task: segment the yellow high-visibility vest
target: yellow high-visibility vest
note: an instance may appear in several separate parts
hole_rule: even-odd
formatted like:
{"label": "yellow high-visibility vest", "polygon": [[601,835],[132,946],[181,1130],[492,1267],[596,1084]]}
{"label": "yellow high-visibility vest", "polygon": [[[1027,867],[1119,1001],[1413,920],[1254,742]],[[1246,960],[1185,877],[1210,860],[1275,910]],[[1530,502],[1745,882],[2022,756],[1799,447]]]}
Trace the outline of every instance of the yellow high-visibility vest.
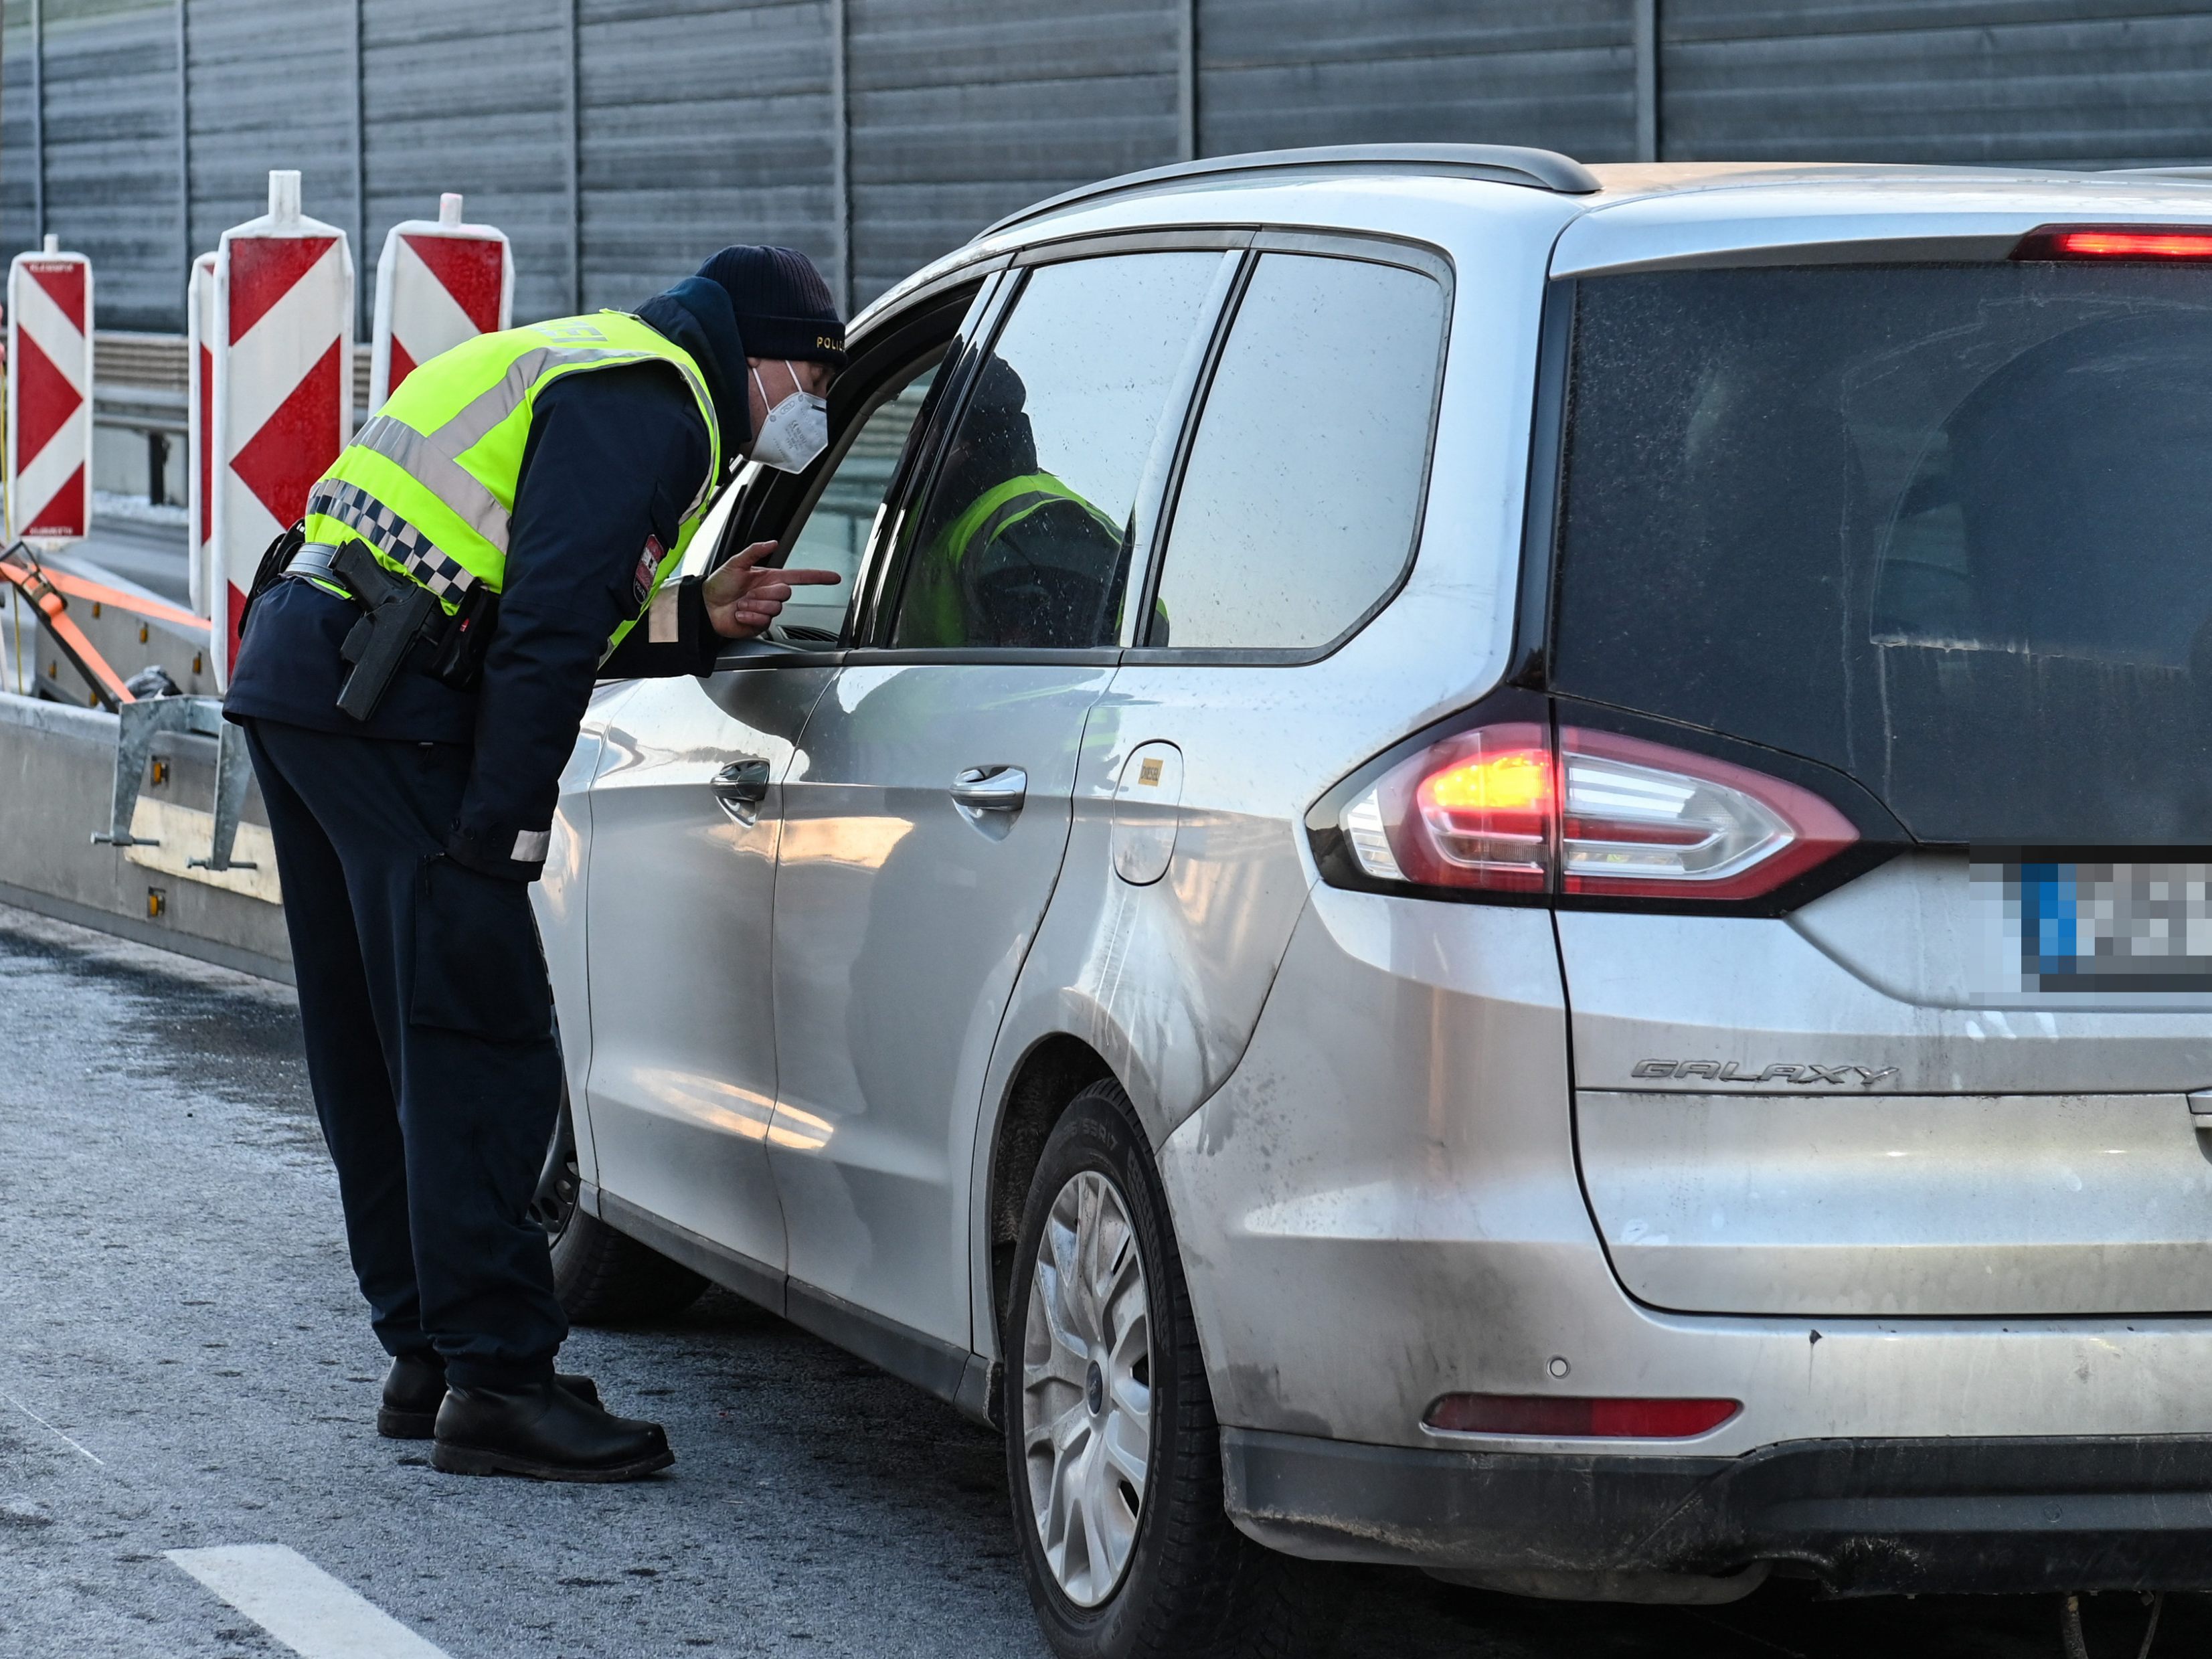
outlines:
{"label": "yellow high-visibility vest", "polygon": [[606,647],[610,653],[650,605],[652,596],[677,567],[712,501],[722,460],[714,410],[702,372],[690,354],[635,316],[611,310],[477,336],[416,368],[311,492],[305,522],[306,540],[334,546],[350,538],[364,541],[382,564],[430,589],[449,612],[475,582],[502,591],[511,510],[538,392],[570,374],[645,362],[665,362],[678,372],[696,402],[709,437],[710,465],[671,545],[664,549],[637,614],[620,623]]}

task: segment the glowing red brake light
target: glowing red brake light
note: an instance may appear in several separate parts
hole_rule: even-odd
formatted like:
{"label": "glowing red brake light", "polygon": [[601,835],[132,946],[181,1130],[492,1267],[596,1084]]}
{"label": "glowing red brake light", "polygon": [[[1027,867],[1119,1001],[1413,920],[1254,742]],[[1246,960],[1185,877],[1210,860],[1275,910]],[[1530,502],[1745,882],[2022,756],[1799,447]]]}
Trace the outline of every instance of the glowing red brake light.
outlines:
{"label": "glowing red brake light", "polygon": [[1811,792],[1759,772],[1667,745],[1570,726],[1553,741],[1540,724],[1497,723],[1450,737],[1393,768],[1344,807],[1339,824],[1352,857],[1368,877],[1432,887],[1719,901],[1759,897],[1850,846],[1858,836],[1844,816]]}
{"label": "glowing red brake light", "polygon": [[2174,227],[2045,227],[2025,235],[2010,257],[2016,260],[2107,259],[2159,262],[2212,258],[2212,228]]}
{"label": "glowing red brake light", "polygon": [[1442,1397],[1431,1407],[1424,1420],[1429,1427],[1443,1431],[1555,1437],[1683,1438],[1705,1433],[1731,1419],[1741,1408],[1739,1401],[1726,1399],[1602,1398],[1454,1393]]}

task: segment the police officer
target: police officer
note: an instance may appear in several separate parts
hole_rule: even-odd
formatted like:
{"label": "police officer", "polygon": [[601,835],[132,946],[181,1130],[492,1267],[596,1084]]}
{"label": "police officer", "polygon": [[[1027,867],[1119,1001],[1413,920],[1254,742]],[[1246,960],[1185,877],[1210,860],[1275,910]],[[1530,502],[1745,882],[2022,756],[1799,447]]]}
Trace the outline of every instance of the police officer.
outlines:
{"label": "police officer", "polygon": [[351,1256],[377,1337],[392,1357],[378,1421],[386,1436],[434,1438],[431,1462],[448,1471],[596,1481],[637,1478],[673,1461],[660,1425],[609,1415],[588,1380],[554,1373],[567,1326],[554,1291],[545,1234],[526,1213],[556,1120],[562,1082],[550,987],[527,894],[548,856],[556,788],[595,678],[709,672],[719,642],[765,629],[799,583],[836,581],[833,573],[770,569],[771,544],[750,547],[702,579],[669,580],[734,457],[798,471],[826,445],[826,383],[843,358],[843,326],[825,283],[805,257],[784,248],[730,247],[634,313],[607,312],[482,336],[416,368],[312,492],[304,520],[251,600],[225,713],[245,726],[276,845],[317,1109],[338,1175]]}

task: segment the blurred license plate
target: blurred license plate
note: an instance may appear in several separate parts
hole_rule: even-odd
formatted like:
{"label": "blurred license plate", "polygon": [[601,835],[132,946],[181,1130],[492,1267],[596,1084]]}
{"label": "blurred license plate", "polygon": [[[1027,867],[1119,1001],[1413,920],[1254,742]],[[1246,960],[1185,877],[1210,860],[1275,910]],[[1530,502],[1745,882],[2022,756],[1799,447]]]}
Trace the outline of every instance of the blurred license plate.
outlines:
{"label": "blurred license plate", "polygon": [[2212,863],[2005,860],[1977,855],[1971,866],[1972,897],[1982,920],[1984,988],[1996,994],[2200,993],[2212,990]]}

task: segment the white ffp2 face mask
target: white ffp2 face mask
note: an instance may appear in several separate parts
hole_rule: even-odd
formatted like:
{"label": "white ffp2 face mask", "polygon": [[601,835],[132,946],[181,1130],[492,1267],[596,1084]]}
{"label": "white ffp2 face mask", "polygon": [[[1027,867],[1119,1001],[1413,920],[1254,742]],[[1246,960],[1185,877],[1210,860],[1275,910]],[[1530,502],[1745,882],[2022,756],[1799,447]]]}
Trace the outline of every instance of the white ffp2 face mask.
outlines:
{"label": "white ffp2 face mask", "polygon": [[[769,467],[794,474],[803,471],[826,449],[829,436],[826,399],[797,388],[793,369],[794,392],[770,408],[750,446],[750,458]],[[764,404],[769,401],[757,368],[750,371]]]}

